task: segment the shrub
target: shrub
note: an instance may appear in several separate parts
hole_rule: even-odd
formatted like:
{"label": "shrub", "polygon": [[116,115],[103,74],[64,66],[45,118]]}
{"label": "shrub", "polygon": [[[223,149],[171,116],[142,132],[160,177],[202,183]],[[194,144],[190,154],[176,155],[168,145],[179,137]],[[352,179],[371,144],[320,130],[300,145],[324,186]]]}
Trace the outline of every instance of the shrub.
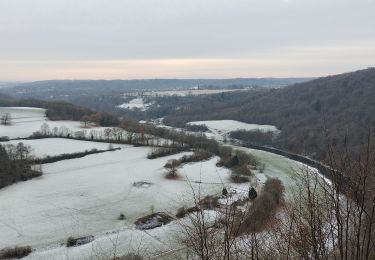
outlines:
{"label": "shrub", "polygon": [[11,139],[7,136],[0,136],[0,141],[8,141]]}
{"label": "shrub", "polygon": [[206,196],[206,197],[199,201],[199,205],[204,209],[213,209],[218,207],[218,197],[208,196]]}
{"label": "shrub", "polygon": [[137,254],[133,253],[129,253],[125,255],[120,257],[115,257],[111,259],[113,260],[143,260],[143,257]]}
{"label": "shrub", "polygon": [[182,218],[185,217],[187,212],[186,211],[184,207],[182,207],[178,209],[176,215],[174,215],[178,218]]}
{"label": "shrub", "polygon": [[174,179],[178,178],[177,171],[178,166],[180,165],[180,161],[175,159],[171,159],[173,160],[168,160],[168,161],[164,166],[165,169],[167,169],[166,178],[170,179]]}
{"label": "shrub", "polygon": [[232,169],[235,174],[240,175],[251,176],[252,174],[252,173],[248,165],[246,164],[238,166],[237,166]]}
{"label": "shrub", "polygon": [[74,237],[70,236],[71,237],[68,237],[66,244],[67,247],[71,247],[75,246],[76,242],[76,239]]}
{"label": "shrub", "polygon": [[199,125],[195,125],[187,124],[185,126],[186,130],[194,132],[207,132],[209,130],[207,126],[203,124]]}
{"label": "shrub", "polygon": [[17,247],[9,248],[5,248],[1,250],[0,251],[0,259],[11,259],[15,258],[19,259],[24,257],[28,255],[32,252],[32,248],[29,246],[15,246]]}
{"label": "shrub", "polygon": [[263,191],[272,195],[274,201],[278,204],[281,202],[282,202],[285,189],[284,185],[282,183],[279,179],[273,178],[269,178],[265,183],[263,189]]}
{"label": "shrub", "polygon": [[187,214],[199,211],[200,210],[198,206],[194,206],[186,209],[186,214]]}
{"label": "shrub", "polygon": [[207,151],[201,150],[197,150],[191,155],[186,155],[182,156],[179,160],[181,164],[184,163],[197,162],[205,160],[207,160],[212,157],[212,153],[211,153]]}
{"label": "shrub", "polygon": [[257,161],[256,159],[252,154],[241,151],[237,151],[236,154],[238,160],[238,164],[241,165],[248,164],[257,166]]}
{"label": "shrub", "polygon": [[252,187],[249,191],[248,195],[249,199],[253,201],[257,197],[257,193],[255,189]]}
{"label": "shrub", "polygon": [[[240,230],[239,234],[243,233],[256,232],[260,232],[265,229],[267,225],[270,221],[272,217],[275,213],[278,207],[281,203],[283,199],[284,186],[280,180],[272,178],[268,178],[266,182],[263,187],[262,192],[254,201],[252,205],[245,214],[244,221],[240,225],[239,230]],[[250,196],[251,189],[249,193]]]}
{"label": "shrub", "polygon": [[153,149],[147,156],[148,159],[153,159],[170,155],[176,154],[181,152],[182,150],[183,149],[173,148],[155,148],[157,149]]}
{"label": "shrub", "polygon": [[221,158],[217,164],[219,166],[223,166],[229,168],[231,168],[239,165],[238,157],[235,154],[234,156],[230,155],[231,156],[221,157]]}
{"label": "shrub", "polygon": [[235,174],[232,173],[230,176],[230,180],[234,183],[243,183],[251,181],[249,179],[249,177],[245,176],[243,176]]}

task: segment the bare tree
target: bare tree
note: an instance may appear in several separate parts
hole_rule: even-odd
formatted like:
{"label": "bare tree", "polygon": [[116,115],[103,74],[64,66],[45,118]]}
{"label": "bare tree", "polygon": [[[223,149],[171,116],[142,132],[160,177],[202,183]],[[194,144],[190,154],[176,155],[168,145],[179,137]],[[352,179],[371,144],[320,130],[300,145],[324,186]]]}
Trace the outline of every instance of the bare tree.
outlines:
{"label": "bare tree", "polygon": [[168,170],[167,171],[166,177],[169,178],[176,178],[177,176],[177,171],[178,167],[180,164],[179,160],[175,159],[170,159],[172,160],[167,160],[169,161],[165,164],[164,168]]}
{"label": "bare tree", "polygon": [[12,120],[11,114],[8,112],[4,113],[3,112],[0,116],[0,123],[3,125],[10,125]]}
{"label": "bare tree", "polygon": [[91,118],[87,115],[85,115],[81,117],[81,120],[80,120],[83,125],[84,128],[87,128],[90,122],[91,122]]}
{"label": "bare tree", "polygon": [[322,178],[317,172],[307,168],[301,171],[297,180],[295,193],[291,203],[286,207],[284,224],[278,229],[285,249],[282,253],[286,258],[315,259],[340,259],[344,260],[355,259],[373,259],[375,247],[374,235],[375,213],[374,183],[375,171],[375,152],[373,139],[373,134],[370,130],[361,151],[355,152],[348,149],[339,149],[331,145],[328,146],[329,156],[328,161],[330,172],[330,180]]}

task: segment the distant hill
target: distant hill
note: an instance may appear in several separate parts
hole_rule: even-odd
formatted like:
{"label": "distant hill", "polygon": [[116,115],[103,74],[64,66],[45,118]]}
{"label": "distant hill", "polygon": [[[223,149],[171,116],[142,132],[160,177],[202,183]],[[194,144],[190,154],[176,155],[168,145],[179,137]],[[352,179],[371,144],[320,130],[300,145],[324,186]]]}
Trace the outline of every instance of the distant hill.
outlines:
{"label": "distant hill", "polygon": [[23,84],[23,82],[11,81],[0,81],[0,89],[2,88],[6,88],[13,87],[18,85]]}
{"label": "distant hill", "polygon": [[255,93],[233,93],[226,95],[224,99],[218,96],[216,100],[212,97],[208,100],[199,100],[204,107],[197,104],[193,104],[171,114],[165,118],[165,122],[172,125],[183,125],[184,122],[211,119],[234,119],[249,123],[268,124],[274,125],[283,130],[273,145],[295,152],[309,155],[319,159],[323,159],[324,144],[322,130],[323,125],[328,128],[332,136],[340,137],[346,133],[353,148],[360,142],[361,133],[365,127],[375,125],[375,67],[364,70],[316,79],[311,81],[296,84],[283,88]]}
{"label": "distant hill", "polygon": [[8,100],[12,99],[10,96],[2,93],[0,93],[0,100]]}
{"label": "distant hill", "polygon": [[31,82],[14,85],[7,89],[8,93],[32,97],[37,97],[31,95],[42,95],[47,93],[50,95],[58,95],[62,93],[75,93],[87,92],[87,91],[99,93],[114,92],[121,92],[133,90],[163,90],[189,88],[197,87],[212,88],[238,88],[251,86],[272,87],[277,87],[289,85],[294,83],[307,81],[312,78],[236,78],[234,79],[161,79],[139,80],[52,80]]}

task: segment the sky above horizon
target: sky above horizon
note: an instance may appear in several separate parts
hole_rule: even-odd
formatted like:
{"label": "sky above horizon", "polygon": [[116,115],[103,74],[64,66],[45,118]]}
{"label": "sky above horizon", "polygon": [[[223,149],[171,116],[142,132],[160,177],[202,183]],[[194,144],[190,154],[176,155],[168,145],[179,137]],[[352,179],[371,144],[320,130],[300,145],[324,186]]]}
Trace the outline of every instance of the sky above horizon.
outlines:
{"label": "sky above horizon", "polygon": [[0,81],[25,81],[55,79],[113,79],[158,78],[223,78],[246,77],[287,77],[322,76],[351,71],[375,66],[375,0],[169,0],[0,0]]}

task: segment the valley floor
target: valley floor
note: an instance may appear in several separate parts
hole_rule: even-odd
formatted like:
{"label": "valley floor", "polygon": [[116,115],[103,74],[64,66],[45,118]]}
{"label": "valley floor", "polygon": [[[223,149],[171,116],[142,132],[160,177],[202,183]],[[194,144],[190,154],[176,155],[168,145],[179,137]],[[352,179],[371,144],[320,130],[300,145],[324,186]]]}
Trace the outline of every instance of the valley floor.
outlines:
{"label": "valley floor", "polygon": [[[235,148],[250,152],[266,165],[264,172],[254,171],[256,177],[251,183],[235,184],[229,180],[230,170],[216,166],[218,156],[206,161],[187,164],[178,169],[180,179],[166,180],[164,165],[169,159],[176,159],[187,153],[182,153],[150,160],[146,155],[151,151],[151,147],[138,147],[114,144],[122,149],[43,165],[43,176],[24,182],[14,184],[0,190],[0,248],[18,245],[30,245],[36,250],[25,259],[107,259],[115,254],[122,255],[131,252],[140,252],[147,257],[162,255],[168,258],[168,252],[180,252],[181,246],[176,235],[181,227],[176,220],[165,226],[146,231],[135,230],[134,221],[140,217],[156,212],[166,212],[173,216],[181,206],[190,207],[194,205],[194,193],[201,192],[201,197],[208,195],[220,195],[223,188],[246,194],[250,185],[260,190],[262,183],[269,177],[276,177],[283,181],[288,196],[292,189],[293,177],[304,165],[284,157],[267,152],[240,147]],[[19,140],[32,147],[36,156],[40,157],[83,151],[93,149],[106,149],[110,144],[57,138],[33,140]],[[67,248],[64,244],[69,236],[77,237],[95,235],[95,241],[78,247]],[[35,124],[28,122],[16,122],[11,128],[17,128],[22,137],[30,135],[34,129],[21,127],[22,123]],[[144,186],[135,186],[136,182],[146,182],[151,184]],[[119,220],[120,213],[125,215],[125,220]],[[8,142],[15,144],[18,140]],[[39,114],[43,121],[43,115]]]}

